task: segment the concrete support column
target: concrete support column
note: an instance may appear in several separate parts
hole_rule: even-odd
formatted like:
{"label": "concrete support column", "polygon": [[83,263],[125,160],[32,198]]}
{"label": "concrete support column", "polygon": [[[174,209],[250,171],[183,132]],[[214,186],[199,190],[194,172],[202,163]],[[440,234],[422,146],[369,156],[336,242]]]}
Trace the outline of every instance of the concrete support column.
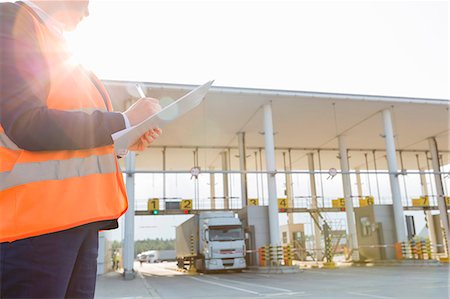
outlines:
{"label": "concrete support column", "polygon": [[[229,209],[229,173],[225,173],[221,176],[223,176],[223,190],[224,204],[224,208],[225,210]],[[228,157],[228,152],[226,151],[221,152],[222,168],[223,171],[227,171],[229,170]]]}
{"label": "concrete support column", "polygon": [[361,198],[363,197],[362,186],[362,184],[360,170],[361,169],[357,168],[355,169],[356,175],[357,187],[358,197]]}
{"label": "concrete support column", "polygon": [[[216,197],[215,192],[215,175],[214,173],[210,173],[210,200],[211,209],[214,210],[216,209],[216,205],[215,198]],[[212,166],[210,169],[211,171],[215,169]]]}
{"label": "concrete support column", "polygon": [[135,208],[134,204],[135,202],[135,179],[134,175],[135,167],[135,152],[130,151],[126,157],[126,169],[127,173],[126,178],[126,188],[128,200],[128,209],[125,215],[125,227],[123,251],[124,277],[125,280],[130,280],[135,278],[135,273],[133,268],[134,258],[134,234],[135,224],[134,226]]}
{"label": "concrete support column", "polygon": [[397,242],[403,242],[407,241],[407,237],[405,225],[405,220],[403,206],[401,196],[400,188],[397,174],[398,170],[396,158],[396,152],[394,135],[392,123],[391,112],[390,108],[383,110],[384,134],[386,149],[386,156],[388,165],[390,184],[392,196],[394,214],[394,218],[396,226],[396,230]]}
{"label": "concrete support column", "polygon": [[[430,241],[432,244],[436,244],[436,234],[432,214],[430,210],[424,210],[429,233],[429,237]],[[420,178],[422,193],[423,196],[427,196],[429,195],[428,190],[426,178],[425,174],[421,173]],[[425,170],[419,167],[419,171],[423,171]]]}
{"label": "concrete support column", "polygon": [[279,229],[278,208],[277,196],[276,183],[276,164],[275,159],[274,136],[272,114],[272,109],[271,104],[267,104],[263,106],[264,114],[264,127],[265,149],[268,181],[269,213],[269,221],[270,243],[273,245],[280,245]]}
{"label": "concrete support column", "polygon": [[448,245],[449,243],[449,220],[448,215],[447,208],[444,196],[445,196],[443,186],[440,166],[439,157],[436,139],[433,137],[428,139],[429,143],[429,147],[432,161],[432,165],[434,173],[436,192],[438,206],[440,214],[441,225],[444,230],[446,237]]}
{"label": "concrete support column", "polygon": [[[321,236],[320,218],[318,212],[312,212],[311,215],[313,218],[314,226],[313,224],[314,240],[314,247],[317,259],[319,261],[323,260]],[[311,207],[313,210],[318,209],[318,205],[316,185],[315,177],[314,170],[315,172],[314,159],[314,153],[307,153],[308,161],[308,166],[310,173],[309,178],[310,176],[310,186],[312,202]]]}
{"label": "concrete support column", "polygon": [[[246,153],[245,136],[245,132],[238,132],[238,141],[239,155],[240,171],[245,171],[247,170],[246,163]],[[247,204],[247,174],[245,173],[241,173],[240,178],[241,176],[241,192],[242,208],[243,208],[248,205]]]}
{"label": "concrete support column", "polygon": [[352,251],[352,261],[359,261],[359,255],[358,246],[354,213],[352,197],[351,196],[351,184],[349,172],[349,166],[348,161],[347,148],[345,140],[345,136],[341,135],[338,138],[339,148],[340,164],[342,172],[342,177],[343,189],[344,193],[347,224],[349,247]]}

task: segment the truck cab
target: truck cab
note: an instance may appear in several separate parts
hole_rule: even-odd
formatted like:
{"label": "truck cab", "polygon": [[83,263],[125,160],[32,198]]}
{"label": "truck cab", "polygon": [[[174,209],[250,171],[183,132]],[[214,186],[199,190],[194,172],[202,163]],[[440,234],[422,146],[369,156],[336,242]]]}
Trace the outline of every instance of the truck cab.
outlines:
{"label": "truck cab", "polygon": [[200,265],[206,270],[242,269],[246,267],[245,258],[245,251],[244,233],[242,224],[238,218],[229,218],[221,217],[219,218],[203,218],[203,226],[202,243],[204,247],[203,251],[204,265]]}
{"label": "truck cab", "polygon": [[186,270],[186,262],[190,267],[195,266],[196,269],[203,272],[225,270],[239,270],[247,268],[245,259],[246,251],[243,227],[242,222],[235,215],[233,211],[216,211],[212,212],[202,212],[195,215],[178,226],[176,230],[176,254],[178,267]]}

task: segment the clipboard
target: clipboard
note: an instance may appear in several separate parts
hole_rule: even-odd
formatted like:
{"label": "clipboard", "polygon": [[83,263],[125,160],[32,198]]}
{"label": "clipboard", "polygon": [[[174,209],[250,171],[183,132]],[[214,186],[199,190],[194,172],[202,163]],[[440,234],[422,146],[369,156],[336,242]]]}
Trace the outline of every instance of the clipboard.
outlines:
{"label": "clipboard", "polygon": [[130,128],[119,131],[111,135],[114,142],[114,146],[116,150],[121,150],[129,148],[133,144],[146,132],[153,128],[162,128],[177,118],[183,115],[197,106],[202,102],[208,91],[214,81],[210,81],[196,88],[172,103],[163,108],[161,111],[149,117],[145,120],[137,125]]}

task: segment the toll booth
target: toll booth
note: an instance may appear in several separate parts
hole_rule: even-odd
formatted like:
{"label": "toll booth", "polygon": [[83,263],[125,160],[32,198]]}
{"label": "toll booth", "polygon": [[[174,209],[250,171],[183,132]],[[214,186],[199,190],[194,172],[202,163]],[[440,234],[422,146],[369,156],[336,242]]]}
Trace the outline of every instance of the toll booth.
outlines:
{"label": "toll booth", "polygon": [[261,247],[270,244],[268,206],[246,206],[245,208],[241,209],[238,213],[239,218],[243,224],[245,232],[246,242],[246,247],[248,251],[246,261],[249,266],[258,266],[258,254],[257,250]]}
{"label": "toll booth", "polygon": [[396,253],[394,245],[397,241],[396,234],[396,230],[393,209],[393,205],[369,205],[363,207],[355,208],[355,217],[359,250],[361,258],[368,260],[386,260],[395,259]]}
{"label": "toll booth", "polygon": [[306,260],[307,256],[306,246],[306,242],[304,228],[304,224],[298,223],[293,224],[289,224],[280,226],[280,239],[283,246],[287,245],[291,245],[294,250],[294,259],[299,260]]}
{"label": "toll booth", "polygon": [[280,226],[280,238],[282,245],[294,244],[295,242],[299,242],[304,247],[305,243],[304,230],[304,225],[299,223],[295,223],[297,224],[289,224]]}

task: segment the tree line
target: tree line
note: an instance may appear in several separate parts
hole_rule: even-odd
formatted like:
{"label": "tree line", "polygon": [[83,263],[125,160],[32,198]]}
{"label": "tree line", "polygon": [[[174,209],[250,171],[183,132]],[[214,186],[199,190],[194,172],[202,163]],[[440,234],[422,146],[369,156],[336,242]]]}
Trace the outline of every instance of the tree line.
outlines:
{"label": "tree line", "polygon": [[[175,248],[175,239],[166,239],[159,238],[155,239],[151,239],[139,240],[135,241],[135,256],[140,253],[145,251],[154,250],[174,250]],[[117,241],[113,241],[112,245],[111,245],[113,252],[117,249],[122,248],[122,242]]]}

